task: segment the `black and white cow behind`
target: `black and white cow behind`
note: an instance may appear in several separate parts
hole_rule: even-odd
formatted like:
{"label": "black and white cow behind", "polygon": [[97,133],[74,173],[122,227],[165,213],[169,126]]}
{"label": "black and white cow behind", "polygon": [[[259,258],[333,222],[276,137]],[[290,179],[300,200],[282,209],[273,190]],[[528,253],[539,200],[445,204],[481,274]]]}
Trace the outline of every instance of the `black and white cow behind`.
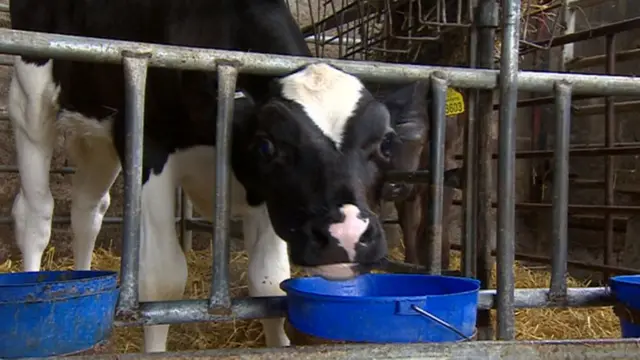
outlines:
{"label": "black and white cow behind", "polygon": [[[250,296],[280,296],[279,283],[290,276],[290,261],[326,278],[349,278],[386,256],[386,243],[379,219],[367,204],[381,195],[381,179],[397,143],[386,106],[374,99],[357,78],[325,64],[309,65],[280,78],[239,75],[238,86],[255,101],[255,106],[247,99],[237,100],[232,143],[232,213],[243,215],[245,243],[250,258],[248,272]],[[9,97],[9,113],[15,134],[21,187],[13,206],[16,236],[26,271],[39,271],[42,254],[49,241],[54,203],[48,181],[53,145],[59,131],[69,131],[68,152],[78,172],[73,177],[71,215],[75,269],[89,269],[95,241],[110,202],[109,190],[120,171],[124,155],[124,84],[122,66],[24,57],[16,59]],[[181,299],[187,278],[187,265],[176,236],[174,224],[174,192],[181,185],[200,213],[211,218],[215,173],[216,74],[152,68],[148,72],[145,113],[139,296],[142,302]],[[22,0],[11,3],[12,28],[17,29],[143,42],[306,56],[312,55],[283,0]],[[166,351],[167,325],[145,327],[144,351]],[[262,320],[268,346],[285,346],[290,343],[283,330],[283,319]]]}

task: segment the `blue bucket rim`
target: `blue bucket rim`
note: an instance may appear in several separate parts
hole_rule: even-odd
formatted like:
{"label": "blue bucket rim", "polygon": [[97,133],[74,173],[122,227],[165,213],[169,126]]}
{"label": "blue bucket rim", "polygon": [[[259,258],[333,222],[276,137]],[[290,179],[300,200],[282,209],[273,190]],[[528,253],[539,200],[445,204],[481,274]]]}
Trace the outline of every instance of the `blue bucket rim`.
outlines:
{"label": "blue bucket rim", "polygon": [[87,276],[78,277],[71,279],[66,279],[47,281],[39,281],[27,282],[4,284],[0,283],[0,288],[21,287],[31,285],[36,285],[56,283],[66,283],[93,280],[104,278],[117,277],[118,273],[114,271],[102,270],[51,270],[49,271],[33,271],[9,273],[0,273],[0,279],[5,278],[15,277],[38,274],[43,275],[50,275],[70,273],[82,274]]}
{"label": "blue bucket rim", "polygon": [[[290,285],[293,283],[303,281],[308,281],[304,279],[314,279],[312,280],[323,279],[319,276],[290,278],[280,283],[280,287],[288,296],[293,295],[307,298],[312,297],[317,300],[327,300],[349,302],[360,302],[364,301],[375,302],[394,302],[400,299],[405,300],[422,300],[429,297],[445,297],[465,295],[479,292],[480,288],[480,281],[476,279],[467,277],[460,277],[440,275],[416,274],[371,274],[360,275],[359,277],[402,277],[425,278],[431,278],[448,279],[456,281],[462,281],[472,283],[476,286],[475,290],[464,291],[447,294],[420,295],[416,296],[344,296],[314,293],[297,290]],[[340,281],[335,282],[340,284]]]}
{"label": "blue bucket rim", "polygon": [[612,277],[609,279],[609,283],[625,284],[632,285],[636,285],[640,286],[640,274],[635,274],[637,275],[620,275]]}

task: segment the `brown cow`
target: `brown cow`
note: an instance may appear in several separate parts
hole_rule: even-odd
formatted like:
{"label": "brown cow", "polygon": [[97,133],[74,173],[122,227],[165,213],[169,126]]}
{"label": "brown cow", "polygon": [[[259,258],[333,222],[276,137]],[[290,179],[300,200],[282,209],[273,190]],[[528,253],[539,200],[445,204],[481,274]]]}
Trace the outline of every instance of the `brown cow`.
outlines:
{"label": "brown cow", "polygon": [[[392,169],[399,171],[415,171],[419,169],[428,169],[429,155],[429,129],[430,119],[429,88],[427,82],[417,82],[404,90],[410,94],[399,91],[383,100],[389,109],[393,126],[402,144],[392,158]],[[426,266],[429,255],[426,230],[428,225],[429,193],[427,184],[397,183],[387,183],[383,189],[383,200],[394,202],[403,236],[406,262]],[[443,205],[443,225],[446,225],[453,200],[454,188],[460,186],[460,167],[454,159],[456,145],[461,133],[461,128],[458,116],[447,116],[446,121],[445,156],[445,181]],[[442,248],[442,268],[446,270],[449,266],[449,231],[443,231]]]}

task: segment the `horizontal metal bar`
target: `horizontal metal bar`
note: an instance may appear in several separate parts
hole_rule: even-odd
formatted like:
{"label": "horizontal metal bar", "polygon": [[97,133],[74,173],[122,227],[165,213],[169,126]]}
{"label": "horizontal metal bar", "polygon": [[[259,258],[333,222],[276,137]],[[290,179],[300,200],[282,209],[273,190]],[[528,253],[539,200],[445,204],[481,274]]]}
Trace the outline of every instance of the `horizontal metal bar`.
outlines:
{"label": "horizontal metal bar", "polygon": [[[640,154],[640,146],[625,146],[603,147],[584,147],[578,148],[572,147],[569,152],[570,156],[575,157],[590,157],[595,156],[616,155],[620,156],[629,155],[636,155]],[[553,157],[555,151],[551,150],[531,150],[529,151],[520,151],[516,153],[516,159],[547,158]],[[464,156],[458,154],[453,157],[457,160],[462,160]],[[492,153],[492,159],[498,159],[498,153]]]}
{"label": "horizontal metal bar", "polygon": [[[310,58],[236,51],[217,50],[131,42],[4,29],[0,29],[0,52],[81,61],[116,63],[121,62],[121,52],[127,50],[151,52],[150,66],[197,70],[214,71],[216,62],[224,61],[237,63],[239,71],[245,73],[272,75],[280,75],[294,70],[311,62],[323,62],[331,64],[365,80],[375,80],[379,82],[395,82],[404,83],[421,79],[427,80],[434,71],[440,71],[446,74],[452,87],[490,89],[498,87],[498,70],[470,69],[375,62]],[[554,83],[563,80],[571,84],[575,93],[597,93],[601,95],[640,95],[640,79],[626,76],[615,76],[523,71],[518,73],[518,87],[520,91],[539,92],[552,92]]]}
{"label": "horizontal metal bar", "polygon": [[[618,274],[640,274],[640,270],[636,269],[614,266],[595,264],[578,261],[569,260],[568,265],[573,268],[604,272],[608,272]],[[516,260],[535,262],[549,265],[551,261],[550,257],[541,256],[521,253],[515,253]],[[457,251],[462,251],[462,247],[457,244],[451,244],[451,249]],[[491,253],[492,257],[496,255],[496,252],[494,249]],[[398,269],[402,269],[402,267],[398,265]],[[421,271],[416,270],[417,273],[421,273]],[[403,272],[401,271],[393,271],[396,272]]]}
{"label": "horizontal metal bar", "polygon": [[553,360],[578,359],[609,360],[640,358],[640,341],[636,339],[599,339],[595,340],[510,341],[476,341],[433,343],[391,344],[338,344],[314,346],[267,348],[218,349],[214,350],[152,354],[87,355],[60,357],[55,359],[82,360],[133,360],[135,359],[178,360],[190,359],[195,360],[269,360],[273,359],[288,360],[353,360],[358,359],[379,360],[383,359],[446,360],[471,359],[534,360]]}
{"label": "horizontal metal bar", "polygon": [[549,39],[540,40],[521,45],[520,55],[537,49],[541,47],[554,47],[595,38],[601,37],[635,29],[640,27],[640,17],[635,17],[633,18],[577,32],[570,33],[566,35],[556,37]]}
{"label": "horizontal metal bar", "polygon": [[[605,109],[605,104],[591,104],[593,105],[575,106],[572,107],[573,117],[593,115],[600,114],[604,113]],[[614,112],[619,113],[635,112],[640,110],[640,100],[633,100],[631,101],[627,101],[614,103]]]}
{"label": "horizontal metal bar", "polygon": [[[603,65],[607,60],[607,55],[595,55],[597,56],[583,57],[578,57],[564,65],[567,71],[572,70],[581,69],[589,67]],[[632,60],[640,58],[640,49],[633,49],[629,50],[618,51],[615,55],[615,62],[623,62]]]}
{"label": "horizontal metal bar", "polygon": [[[541,105],[553,104],[556,98],[552,96],[546,96],[544,97],[539,97],[520,100],[518,101],[517,106],[519,108],[534,106]],[[583,95],[573,96],[573,101],[588,99],[597,98],[603,97],[601,95],[589,94],[581,94]],[[493,104],[493,109],[497,111],[500,107],[500,103]]]}
{"label": "horizontal metal bar", "polygon": [[[246,297],[232,299],[231,314],[213,314],[208,311],[208,300],[187,300],[156,302],[140,302],[141,317],[115,321],[117,326],[130,326],[185,323],[206,322],[218,322],[267,318],[277,318],[285,315],[286,303],[286,297]],[[613,300],[607,288],[599,287],[597,288],[568,288],[566,301],[562,303],[552,303],[548,301],[548,289],[515,289],[515,308],[575,307],[609,306],[613,304]],[[496,308],[496,289],[480,290],[478,307],[483,310]]]}
{"label": "horizontal metal bar", "polygon": [[[124,218],[120,217],[104,217],[102,223],[103,225],[122,224]],[[55,216],[52,220],[52,224],[70,224],[70,216]],[[13,225],[13,218],[10,216],[0,216],[0,226],[5,225]],[[176,218],[175,221],[180,223],[180,218]]]}
{"label": "horizontal metal bar", "polygon": [[[50,173],[55,174],[71,174],[75,173],[75,168],[71,167],[64,167],[62,168],[56,169],[52,169],[51,168]],[[17,166],[15,165],[0,165],[0,172],[7,173],[18,173],[19,171]]]}
{"label": "horizontal metal bar", "polygon": [[[640,206],[612,205],[608,206],[604,205],[591,205],[579,204],[581,205],[574,204],[570,204],[568,210],[570,214],[598,214],[608,212],[614,214],[636,214],[640,213]],[[551,209],[551,204],[545,203],[526,203],[522,202],[520,203],[516,203],[516,211],[532,211],[547,210]],[[453,200],[452,204],[460,207],[463,203],[459,200]],[[497,203],[493,202],[492,207],[497,209]]]}

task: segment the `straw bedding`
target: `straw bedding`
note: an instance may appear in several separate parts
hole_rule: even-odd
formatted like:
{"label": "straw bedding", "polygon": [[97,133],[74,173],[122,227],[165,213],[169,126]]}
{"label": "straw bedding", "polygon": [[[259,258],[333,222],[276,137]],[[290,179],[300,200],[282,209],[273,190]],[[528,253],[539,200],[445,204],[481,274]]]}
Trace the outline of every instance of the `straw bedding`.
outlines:
{"label": "straw bedding", "polygon": [[[604,308],[576,309],[530,309],[517,311],[517,338],[522,339],[613,338],[620,336],[618,321],[610,307]],[[229,323],[205,324],[206,323],[171,326],[168,345],[170,350],[196,350],[216,348],[257,347],[264,345],[263,335],[258,321],[237,321]],[[192,298],[202,298],[208,295],[210,283],[211,250],[194,251],[188,254],[189,278],[186,290],[186,296]],[[142,340],[142,330],[136,327],[128,327],[115,329],[110,348],[116,352],[137,352],[141,350]],[[548,287],[550,275],[547,271],[526,268],[519,263],[514,269],[518,288]],[[246,275],[247,255],[243,252],[232,253],[231,271],[232,275],[232,290],[234,296],[247,296]],[[95,269],[112,270],[119,270],[119,258],[106,249],[98,249],[94,254],[93,263]],[[43,269],[72,269],[72,258],[56,256],[55,248],[49,248],[43,260]],[[9,272],[20,271],[21,265],[19,261],[9,261],[0,265],[0,272]],[[452,268],[459,268],[459,253],[453,251]],[[568,284],[572,287],[583,287],[589,285],[570,278]],[[401,260],[403,251],[397,249],[392,252],[393,257]],[[294,269],[295,276],[303,275],[298,269]]]}

